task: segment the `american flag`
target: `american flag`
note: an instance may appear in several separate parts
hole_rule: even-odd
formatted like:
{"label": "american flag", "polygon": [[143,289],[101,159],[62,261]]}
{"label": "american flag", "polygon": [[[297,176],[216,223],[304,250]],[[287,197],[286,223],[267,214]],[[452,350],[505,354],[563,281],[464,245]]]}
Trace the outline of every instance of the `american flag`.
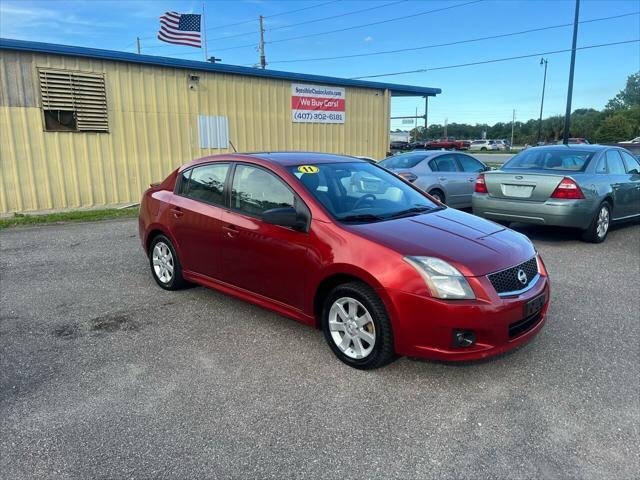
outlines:
{"label": "american flag", "polygon": [[160,18],[160,28],[158,34],[158,39],[168,43],[191,46],[201,48],[201,14],[181,14],[174,12],[165,12]]}

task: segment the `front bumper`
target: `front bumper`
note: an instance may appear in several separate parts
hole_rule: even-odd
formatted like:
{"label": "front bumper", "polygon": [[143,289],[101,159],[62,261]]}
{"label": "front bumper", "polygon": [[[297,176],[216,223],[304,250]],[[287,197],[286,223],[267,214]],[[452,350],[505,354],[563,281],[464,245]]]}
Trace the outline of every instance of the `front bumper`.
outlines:
{"label": "front bumper", "polygon": [[593,202],[585,199],[580,200],[550,199],[543,203],[491,197],[490,195],[474,193],[472,199],[473,214],[485,218],[503,221],[509,221],[542,225],[561,226],[585,229],[589,226],[595,213],[595,206]]}
{"label": "front bumper", "polygon": [[[474,300],[450,301],[421,296],[397,290],[387,290],[394,308],[395,315],[394,330],[396,352],[401,355],[448,361],[461,361],[476,360],[501,354],[517,347],[529,341],[540,331],[546,320],[546,315],[549,303],[550,287],[547,277],[541,275],[535,285],[523,294],[513,297],[499,297],[486,277],[467,278],[475,292],[492,292]],[[544,293],[546,297],[545,303],[536,318],[530,318],[527,323],[521,323],[525,318],[524,307],[527,302]],[[476,343],[469,347],[454,347],[452,340],[454,331],[469,330],[475,333]]]}

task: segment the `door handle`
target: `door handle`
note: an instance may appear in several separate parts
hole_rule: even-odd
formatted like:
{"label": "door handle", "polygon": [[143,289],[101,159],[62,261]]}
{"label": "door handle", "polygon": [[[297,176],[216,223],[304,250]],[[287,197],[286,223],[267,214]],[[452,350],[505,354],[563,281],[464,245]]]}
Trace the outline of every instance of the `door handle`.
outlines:
{"label": "door handle", "polygon": [[178,207],[170,209],[170,211],[176,219],[184,215],[184,212]]}
{"label": "door handle", "polygon": [[239,232],[235,226],[231,225],[227,225],[227,226],[222,227],[226,234],[229,238],[236,238],[239,233]]}
{"label": "door handle", "polygon": [[438,177],[439,181],[445,181],[448,179],[445,177]]}

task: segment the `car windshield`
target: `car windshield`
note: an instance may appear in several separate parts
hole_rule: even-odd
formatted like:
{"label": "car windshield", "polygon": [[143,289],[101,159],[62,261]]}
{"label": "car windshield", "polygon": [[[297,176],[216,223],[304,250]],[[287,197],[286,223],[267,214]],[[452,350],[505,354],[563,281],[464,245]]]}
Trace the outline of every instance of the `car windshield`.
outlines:
{"label": "car windshield", "polygon": [[520,153],[514,157],[503,166],[501,170],[520,169],[524,170],[575,171],[583,171],[594,154],[592,151],[581,151],[564,148],[556,149],[540,149],[532,148]]}
{"label": "car windshield", "polygon": [[417,153],[408,153],[389,157],[381,161],[380,165],[386,168],[392,169],[405,168],[412,168],[418,164],[421,161],[425,159],[427,155],[423,153],[415,154]]}
{"label": "car windshield", "polygon": [[421,214],[443,208],[433,202],[424,194],[408,185],[401,179],[382,168],[366,162],[351,162],[347,163],[326,163],[314,165],[302,165],[289,167],[290,171],[304,186],[337,220],[356,223],[368,223]]}

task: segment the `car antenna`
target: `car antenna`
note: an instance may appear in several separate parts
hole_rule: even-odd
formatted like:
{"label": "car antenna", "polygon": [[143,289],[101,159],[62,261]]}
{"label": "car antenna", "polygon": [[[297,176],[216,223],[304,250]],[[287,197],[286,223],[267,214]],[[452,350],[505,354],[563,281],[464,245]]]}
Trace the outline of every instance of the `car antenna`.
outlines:
{"label": "car antenna", "polygon": [[229,143],[233,149],[235,154],[236,152],[237,154],[237,151],[235,147],[231,141],[229,141]]}

